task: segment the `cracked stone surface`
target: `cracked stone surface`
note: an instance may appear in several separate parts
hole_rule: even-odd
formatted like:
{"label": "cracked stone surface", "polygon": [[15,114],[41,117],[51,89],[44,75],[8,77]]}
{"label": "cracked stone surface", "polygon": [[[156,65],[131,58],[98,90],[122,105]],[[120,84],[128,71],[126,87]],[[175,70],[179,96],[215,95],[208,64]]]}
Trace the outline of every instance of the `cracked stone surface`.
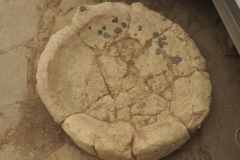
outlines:
{"label": "cracked stone surface", "polygon": [[194,43],[180,26],[157,13],[149,10],[140,3],[134,3],[130,6],[122,3],[107,3],[80,6],[73,17],[72,24],[59,31],[51,37],[38,62],[37,79],[37,91],[48,110],[56,122],[60,123],[65,131],[80,148],[93,155],[102,159],[127,160],[147,160],[151,159],[156,160],[169,154],[180,147],[190,138],[190,134],[200,127],[209,111],[211,88],[209,76],[206,70],[205,61]]}

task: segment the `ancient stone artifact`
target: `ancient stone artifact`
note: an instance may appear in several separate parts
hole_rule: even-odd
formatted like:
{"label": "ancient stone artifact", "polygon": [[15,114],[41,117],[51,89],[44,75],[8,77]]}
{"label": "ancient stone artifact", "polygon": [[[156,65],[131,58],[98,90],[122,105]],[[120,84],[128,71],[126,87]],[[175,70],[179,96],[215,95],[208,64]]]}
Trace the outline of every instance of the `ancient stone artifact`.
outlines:
{"label": "ancient stone artifact", "polygon": [[43,102],[56,122],[60,123],[65,131],[78,146],[90,154],[105,160],[157,160],[171,153],[180,147],[190,138],[190,134],[200,127],[209,110],[210,103],[211,87],[208,74],[206,70],[205,61],[194,43],[179,26],[159,14],[149,10],[140,3],[134,3],[130,6],[122,3],[111,3],[107,2],[103,4],[80,6],[70,24],[52,36],[41,56],[38,64],[37,79],[37,90]]}

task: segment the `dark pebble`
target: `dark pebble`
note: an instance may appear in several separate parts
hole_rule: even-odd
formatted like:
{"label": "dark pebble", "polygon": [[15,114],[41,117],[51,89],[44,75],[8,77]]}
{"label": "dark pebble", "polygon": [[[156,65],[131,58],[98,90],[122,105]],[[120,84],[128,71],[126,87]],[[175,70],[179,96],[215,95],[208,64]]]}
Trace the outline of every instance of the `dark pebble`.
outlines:
{"label": "dark pebble", "polygon": [[153,32],[152,36],[153,34],[153,37],[158,37],[159,35],[159,33],[157,32]]}
{"label": "dark pebble", "polygon": [[176,56],[171,58],[171,62],[174,64],[179,64],[182,60],[181,56],[180,58],[179,55]]}
{"label": "dark pebble", "polygon": [[156,55],[160,55],[161,54],[161,50],[162,49],[158,48],[156,50]]}
{"label": "dark pebble", "polygon": [[103,31],[102,30],[98,30],[98,35],[101,35]]}
{"label": "dark pebble", "polygon": [[118,34],[122,33],[122,28],[117,27],[117,28],[114,29],[114,33],[117,34]]}
{"label": "dark pebble", "polygon": [[138,26],[138,31],[141,31],[142,30],[142,26]]}
{"label": "dark pebble", "polygon": [[118,17],[116,17],[111,21],[114,23],[118,23]]}
{"label": "dark pebble", "polygon": [[105,30],[106,30],[106,26],[103,26],[102,29]]}
{"label": "dark pebble", "polygon": [[124,29],[125,28],[127,27],[127,24],[124,22],[122,22],[121,25]]}
{"label": "dark pebble", "polygon": [[107,33],[104,33],[103,36],[105,39],[106,39],[111,37],[112,36]]}

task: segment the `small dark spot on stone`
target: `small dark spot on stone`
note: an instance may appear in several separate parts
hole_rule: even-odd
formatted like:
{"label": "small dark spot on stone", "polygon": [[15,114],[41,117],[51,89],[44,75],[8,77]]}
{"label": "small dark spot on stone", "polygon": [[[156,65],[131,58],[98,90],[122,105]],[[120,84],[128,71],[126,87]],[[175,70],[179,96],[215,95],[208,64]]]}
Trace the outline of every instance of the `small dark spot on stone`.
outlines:
{"label": "small dark spot on stone", "polygon": [[98,30],[98,35],[101,35],[103,31],[102,30]]}
{"label": "small dark spot on stone", "polygon": [[137,36],[137,33],[134,33],[134,36]]}
{"label": "small dark spot on stone", "polygon": [[157,32],[153,32],[152,36],[153,34],[153,37],[158,37],[159,35],[159,33]]}
{"label": "small dark spot on stone", "polygon": [[168,43],[163,41],[164,42],[159,43],[159,47],[162,48],[165,46],[163,45],[168,45]]}
{"label": "small dark spot on stone", "polygon": [[160,55],[161,54],[161,50],[162,49],[158,48],[156,50],[156,55]]}
{"label": "small dark spot on stone", "polygon": [[122,22],[121,25],[124,29],[125,28],[127,27],[127,24],[124,22]]}
{"label": "small dark spot on stone", "polygon": [[174,64],[179,64],[182,60],[181,56],[180,58],[179,55],[176,56],[171,58],[171,62]]}
{"label": "small dark spot on stone", "polygon": [[89,26],[88,29],[91,30],[91,26]]}
{"label": "small dark spot on stone", "polygon": [[142,30],[142,26],[138,26],[138,31],[141,31]]}
{"label": "small dark spot on stone", "polygon": [[81,12],[86,11],[87,10],[86,6],[80,6],[79,9]]}
{"label": "small dark spot on stone", "polygon": [[158,44],[161,49],[162,47],[163,49],[164,45],[168,45],[168,43],[163,40],[167,40],[166,39],[165,35],[164,37],[159,37],[158,40]]}
{"label": "small dark spot on stone", "polygon": [[104,33],[103,36],[105,39],[106,39],[111,37],[112,36],[107,33]]}
{"label": "small dark spot on stone", "polygon": [[159,151],[157,150],[153,151],[155,152]]}
{"label": "small dark spot on stone", "polygon": [[113,17],[115,18],[111,21],[114,23],[118,23],[118,17]]}
{"label": "small dark spot on stone", "polygon": [[102,29],[105,30],[106,30],[106,26],[103,26]]}
{"label": "small dark spot on stone", "polygon": [[118,34],[122,33],[122,28],[117,27],[117,28],[114,29],[114,33],[117,34]]}

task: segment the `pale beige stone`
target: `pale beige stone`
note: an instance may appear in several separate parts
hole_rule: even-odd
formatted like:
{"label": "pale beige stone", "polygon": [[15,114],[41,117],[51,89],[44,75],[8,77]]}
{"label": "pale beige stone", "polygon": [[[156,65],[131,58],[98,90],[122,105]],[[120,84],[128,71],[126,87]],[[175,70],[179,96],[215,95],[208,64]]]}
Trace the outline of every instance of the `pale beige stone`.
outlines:
{"label": "pale beige stone", "polygon": [[37,79],[37,90],[41,98],[56,122],[63,123],[62,127],[80,148],[97,157],[107,160],[121,160],[130,159],[149,160],[162,158],[182,146],[190,137],[188,131],[192,132],[199,127],[207,115],[209,110],[211,87],[208,75],[205,71],[206,69],[205,61],[194,43],[180,27],[159,14],[149,10],[140,3],[134,3],[130,6],[120,3],[113,3],[107,2],[96,5],[82,5],[77,9],[71,24],[52,36],[41,56],[38,64]]}
{"label": "pale beige stone", "polygon": [[2,105],[0,104],[0,135],[0,140],[3,139],[8,132],[9,131],[12,129],[14,129],[15,126],[17,126],[20,120],[19,108],[22,106],[20,104],[6,105]]}
{"label": "pale beige stone", "polygon": [[160,114],[163,110],[167,108],[167,106],[166,101],[162,98],[155,94],[151,94],[151,95],[145,98],[139,102],[134,105],[133,106],[131,111],[132,115],[137,115],[154,116]]}
{"label": "pale beige stone", "polygon": [[171,116],[167,116],[169,117],[165,117],[153,124],[142,128],[138,130],[134,133],[133,150],[133,154],[135,155],[136,159],[137,160],[158,160],[163,157],[169,154],[183,145],[190,137],[187,128],[182,124],[175,118]]}
{"label": "pale beige stone", "polygon": [[87,152],[93,155],[97,156],[97,153],[95,149],[95,145],[96,135],[100,135],[102,134],[104,135],[106,130],[109,128],[108,124],[105,123],[95,119],[85,114],[76,114],[67,118],[62,125],[62,126],[64,130],[73,140],[77,145]]}
{"label": "pale beige stone", "polygon": [[111,122],[113,122],[115,119],[114,101],[111,96],[110,97],[109,95],[102,98],[93,104],[91,105],[89,105],[89,109],[86,110],[86,114],[87,114],[98,119],[102,121]]}
{"label": "pale beige stone", "polygon": [[131,125],[125,122],[117,122],[113,124],[112,124],[110,128],[107,130],[105,134],[97,134],[97,137],[95,143],[95,148],[98,154],[101,159],[126,160],[131,160],[135,159],[133,158],[131,146],[132,142],[132,135],[134,131],[134,130]]}
{"label": "pale beige stone", "polygon": [[171,112],[177,117],[181,119],[188,128],[190,131],[194,131],[195,129],[200,128],[201,125],[205,117],[208,115],[210,106],[211,98],[211,91],[210,93],[211,88],[211,84],[210,82],[208,73],[204,72],[200,72],[196,71],[190,76],[185,78],[185,77],[180,78],[176,80],[173,84],[173,99],[171,103],[170,108]]}

